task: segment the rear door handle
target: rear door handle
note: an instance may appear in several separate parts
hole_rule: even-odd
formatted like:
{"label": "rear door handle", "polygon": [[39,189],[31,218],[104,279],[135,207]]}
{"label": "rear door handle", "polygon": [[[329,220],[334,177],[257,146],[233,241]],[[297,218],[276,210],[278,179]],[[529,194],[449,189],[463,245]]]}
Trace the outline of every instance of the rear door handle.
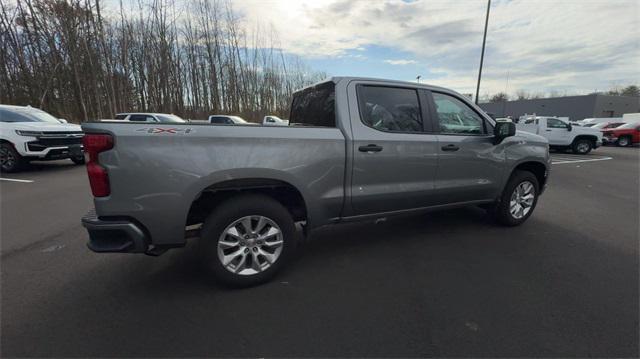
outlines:
{"label": "rear door handle", "polygon": [[383,148],[384,147],[373,144],[369,144],[369,145],[359,147],[359,151],[364,152],[379,152],[383,150]]}
{"label": "rear door handle", "polygon": [[455,151],[459,150],[459,147],[453,144],[449,144],[445,146],[443,146],[440,148],[444,151]]}
{"label": "rear door handle", "polygon": [[547,132],[551,132],[553,130],[549,129],[546,129]]}

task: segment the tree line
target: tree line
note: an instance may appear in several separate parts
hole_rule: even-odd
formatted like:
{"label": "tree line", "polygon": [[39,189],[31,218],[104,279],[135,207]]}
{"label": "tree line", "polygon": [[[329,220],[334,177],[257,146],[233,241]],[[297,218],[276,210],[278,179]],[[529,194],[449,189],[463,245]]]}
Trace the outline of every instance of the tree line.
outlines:
{"label": "tree line", "polygon": [[319,81],[327,75],[309,69],[299,58],[284,54],[278,47],[277,33],[258,26],[249,34],[228,0],[190,0],[178,3],[165,0],[140,0],[125,7],[121,1],[117,8],[106,9],[99,0],[18,0],[12,4],[0,1],[0,103],[34,106],[74,122],[113,117],[115,113],[132,111],[172,113],[186,118],[203,119],[210,114],[235,114],[257,122],[264,114],[274,114],[286,117],[292,91]]}

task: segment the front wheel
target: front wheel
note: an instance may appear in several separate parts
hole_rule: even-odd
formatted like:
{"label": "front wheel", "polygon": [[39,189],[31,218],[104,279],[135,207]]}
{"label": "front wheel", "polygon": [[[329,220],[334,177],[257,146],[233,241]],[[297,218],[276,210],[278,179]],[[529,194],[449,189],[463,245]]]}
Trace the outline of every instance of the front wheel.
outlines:
{"label": "front wheel", "polygon": [[263,283],[269,280],[287,261],[294,249],[295,241],[295,226],[291,215],[288,210],[275,200],[267,196],[255,194],[248,194],[231,198],[216,207],[204,222],[200,240],[200,252],[205,268],[211,272],[215,278],[228,285],[236,287],[247,287]]}
{"label": "front wheel", "polygon": [[499,223],[506,226],[516,226],[522,224],[532,213],[537,203],[539,192],[539,184],[535,175],[528,171],[515,171],[509,180],[500,198],[500,202],[493,207],[490,212]]}
{"label": "front wheel", "polygon": [[16,172],[22,169],[26,162],[23,158],[15,149],[11,144],[7,143],[2,143],[0,146],[0,171],[9,173],[12,172]]}
{"label": "front wheel", "polygon": [[631,139],[627,136],[621,136],[617,141],[617,145],[621,147],[626,147],[631,145]]}
{"label": "front wheel", "polygon": [[576,154],[586,155],[587,154],[592,150],[593,146],[592,141],[584,139],[579,139],[574,142],[572,146],[572,151]]}

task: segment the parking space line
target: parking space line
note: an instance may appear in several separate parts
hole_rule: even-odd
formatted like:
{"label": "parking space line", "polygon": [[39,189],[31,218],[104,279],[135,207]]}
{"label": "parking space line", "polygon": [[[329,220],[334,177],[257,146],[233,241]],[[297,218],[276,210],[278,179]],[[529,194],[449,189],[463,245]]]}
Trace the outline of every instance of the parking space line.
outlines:
{"label": "parking space line", "polygon": [[0,181],[8,181],[12,182],[27,183],[32,183],[35,181],[31,180],[14,179],[8,178],[0,178]]}
{"label": "parking space line", "polygon": [[610,160],[613,158],[611,157],[604,157],[600,158],[588,159],[577,160],[569,159],[565,159],[561,158],[560,161],[556,161],[552,159],[552,164],[557,164],[578,163],[582,163],[586,162],[601,161]]}

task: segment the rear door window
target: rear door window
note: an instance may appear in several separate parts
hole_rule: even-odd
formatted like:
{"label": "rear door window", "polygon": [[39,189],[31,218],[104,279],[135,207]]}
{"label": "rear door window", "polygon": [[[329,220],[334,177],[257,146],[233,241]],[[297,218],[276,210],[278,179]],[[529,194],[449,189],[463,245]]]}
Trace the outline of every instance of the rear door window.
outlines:
{"label": "rear door window", "polygon": [[357,92],[361,119],[364,124],[377,130],[388,132],[423,132],[424,130],[417,90],[413,89],[379,86],[363,85],[358,87]]}
{"label": "rear door window", "polygon": [[332,82],[326,82],[300,91],[294,94],[293,97],[290,115],[290,123],[295,126],[296,125],[326,127],[336,127],[335,112],[335,84]]}

